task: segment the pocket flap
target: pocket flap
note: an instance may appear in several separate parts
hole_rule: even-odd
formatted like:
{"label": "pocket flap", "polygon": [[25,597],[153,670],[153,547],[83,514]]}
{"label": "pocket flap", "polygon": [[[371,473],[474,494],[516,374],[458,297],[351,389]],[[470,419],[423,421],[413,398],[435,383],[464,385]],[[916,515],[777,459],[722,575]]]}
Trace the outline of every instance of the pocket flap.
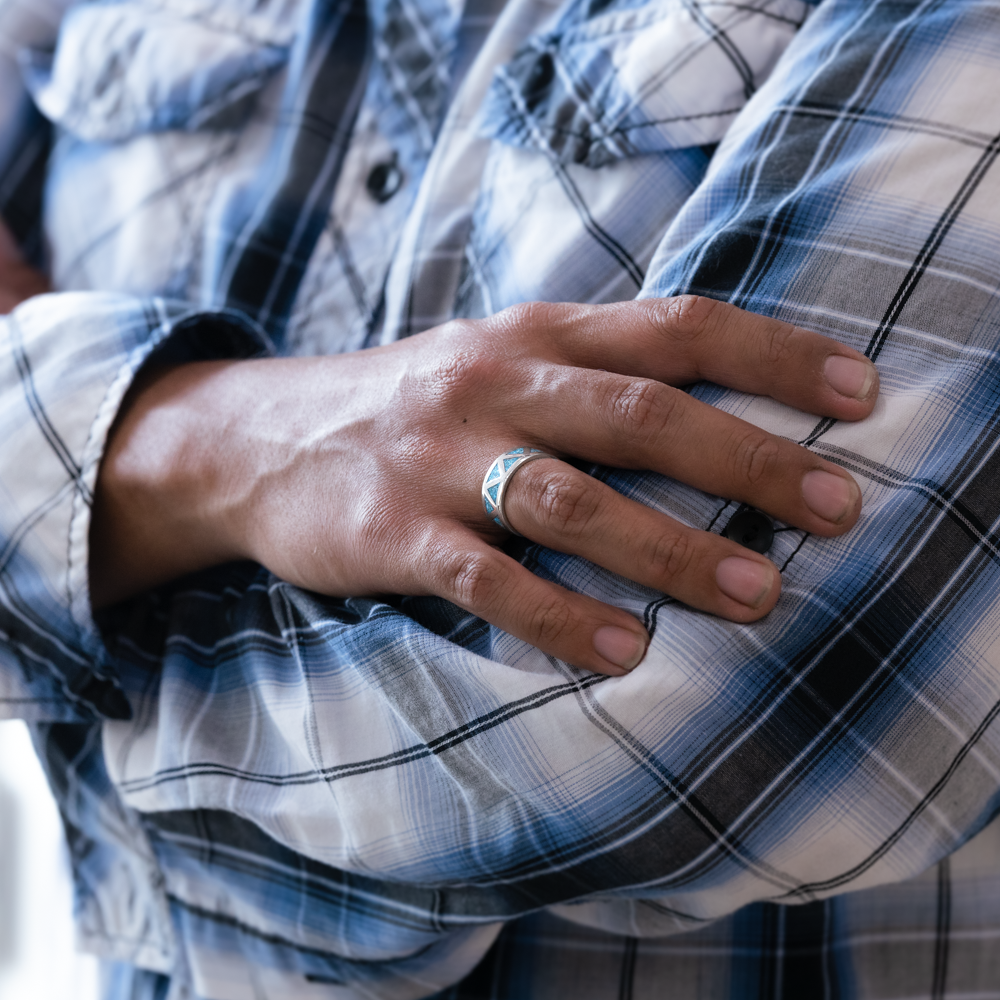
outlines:
{"label": "pocket flap", "polygon": [[756,3],[698,3],[693,0],[655,0],[637,7],[633,0],[618,0],[591,13],[600,0],[573,4],[552,31],[533,37],[495,77],[483,109],[483,133],[506,144],[539,149],[563,161],[598,167],[622,157],[717,143],[751,95],[763,83],[810,9],[802,0],[766,0]]}
{"label": "pocket flap", "polygon": [[270,44],[173,13],[168,9],[147,7],[139,3],[85,5],[73,8],[65,18],[54,53],[32,51],[22,52],[22,67],[27,84],[40,110],[54,122],[85,141],[115,142],[143,132],[235,125],[233,111],[241,107],[287,59],[288,46]]}

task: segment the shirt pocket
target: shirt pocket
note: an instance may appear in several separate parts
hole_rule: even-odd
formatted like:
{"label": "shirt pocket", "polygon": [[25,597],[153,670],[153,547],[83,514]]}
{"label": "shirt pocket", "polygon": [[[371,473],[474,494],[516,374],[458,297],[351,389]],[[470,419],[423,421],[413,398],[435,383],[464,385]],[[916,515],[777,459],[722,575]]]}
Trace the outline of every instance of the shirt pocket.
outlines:
{"label": "shirt pocket", "polygon": [[563,162],[583,164],[595,168],[626,157],[717,143],[754,91],[764,82],[807,14],[809,6],[801,0],[759,0],[755,3],[654,0],[638,6],[631,0],[600,4],[600,0],[581,0],[566,11],[552,30],[532,37],[495,76],[482,111],[483,134],[505,144],[543,151]]}
{"label": "shirt pocket", "polygon": [[258,31],[238,31],[196,14],[188,17],[167,6],[125,2],[72,7],[64,19],[54,52],[30,50],[21,53],[22,71],[37,106],[52,122],[87,142],[119,142],[141,133],[178,129],[225,128],[239,124],[259,88],[287,61],[289,40]]}

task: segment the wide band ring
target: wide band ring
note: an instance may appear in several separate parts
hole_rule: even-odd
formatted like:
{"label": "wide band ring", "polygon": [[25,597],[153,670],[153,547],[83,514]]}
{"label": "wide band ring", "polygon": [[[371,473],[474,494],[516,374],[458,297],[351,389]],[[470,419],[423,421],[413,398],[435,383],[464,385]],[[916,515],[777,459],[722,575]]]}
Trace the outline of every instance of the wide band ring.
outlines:
{"label": "wide band ring", "polygon": [[502,528],[516,535],[521,535],[510,524],[506,516],[504,505],[506,493],[510,483],[517,471],[525,465],[538,459],[557,457],[538,449],[525,446],[512,449],[499,456],[489,467],[483,482],[481,491],[484,510],[489,518]]}

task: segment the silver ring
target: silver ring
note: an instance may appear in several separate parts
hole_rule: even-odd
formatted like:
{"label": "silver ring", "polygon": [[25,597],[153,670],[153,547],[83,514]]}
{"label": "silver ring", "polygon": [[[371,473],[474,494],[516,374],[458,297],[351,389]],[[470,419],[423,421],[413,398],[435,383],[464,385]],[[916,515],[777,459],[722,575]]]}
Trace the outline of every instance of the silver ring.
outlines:
{"label": "silver ring", "polygon": [[506,516],[504,504],[507,489],[515,473],[525,465],[538,459],[556,457],[539,449],[527,447],[518,447],[504,453],[491,463],[484,478],[481,492],[484,510],[489,518],[502,528],[516,535],[520,534],[510,524]]}

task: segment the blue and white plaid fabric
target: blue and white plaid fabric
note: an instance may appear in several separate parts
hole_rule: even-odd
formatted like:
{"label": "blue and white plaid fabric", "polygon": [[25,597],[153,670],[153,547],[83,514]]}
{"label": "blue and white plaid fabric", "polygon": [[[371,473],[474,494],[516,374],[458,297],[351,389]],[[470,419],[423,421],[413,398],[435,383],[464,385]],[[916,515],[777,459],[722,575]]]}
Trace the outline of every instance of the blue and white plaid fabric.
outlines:
{"label": "blue and white plaid fabric", "polygon": [[[36,100],[55,125],[43,217],[58,294],[29,301],[0,327],[0,712],[30,719],[70,832],[82,942],[108,960],[108,998],[444,998],[463,1000],[1000,998],[1000,583],[1000,4],[986,0],[826,0],[809,15],[800,0],[599,2],[383,0],[362,16],[351,2],[164,0],[79,5],[49,37],[9,0],[0,16]],[[766,620],[744,627],[700,614],[574,558],[524,544],[522,559],[538,573],[634,611],[654,635],[646,661],[626,678],[586,675],[433,598],[333,600],[294,589],[253,564],[218,567],[92,619],[86,589],[89,504],[106,435],[133,376],[151,355],[172,359],[345,351],[534,298],[603,301],[692,291],[821,331],[869,354],[879,366],[883,393],[871,419],[846,426],[706,384],[691,389],[699,397],[815,449],[853,472],[865,494],[863,519],[844,539],[818,539],[779,523],[770,555],[783,571],[783,598]],[[655,475],[593,469],[615,488],[699,527],[721,531],[735,507]],[[23,139],[41,120],[24,112],[1,138],[0,197],[24,190]]]}

